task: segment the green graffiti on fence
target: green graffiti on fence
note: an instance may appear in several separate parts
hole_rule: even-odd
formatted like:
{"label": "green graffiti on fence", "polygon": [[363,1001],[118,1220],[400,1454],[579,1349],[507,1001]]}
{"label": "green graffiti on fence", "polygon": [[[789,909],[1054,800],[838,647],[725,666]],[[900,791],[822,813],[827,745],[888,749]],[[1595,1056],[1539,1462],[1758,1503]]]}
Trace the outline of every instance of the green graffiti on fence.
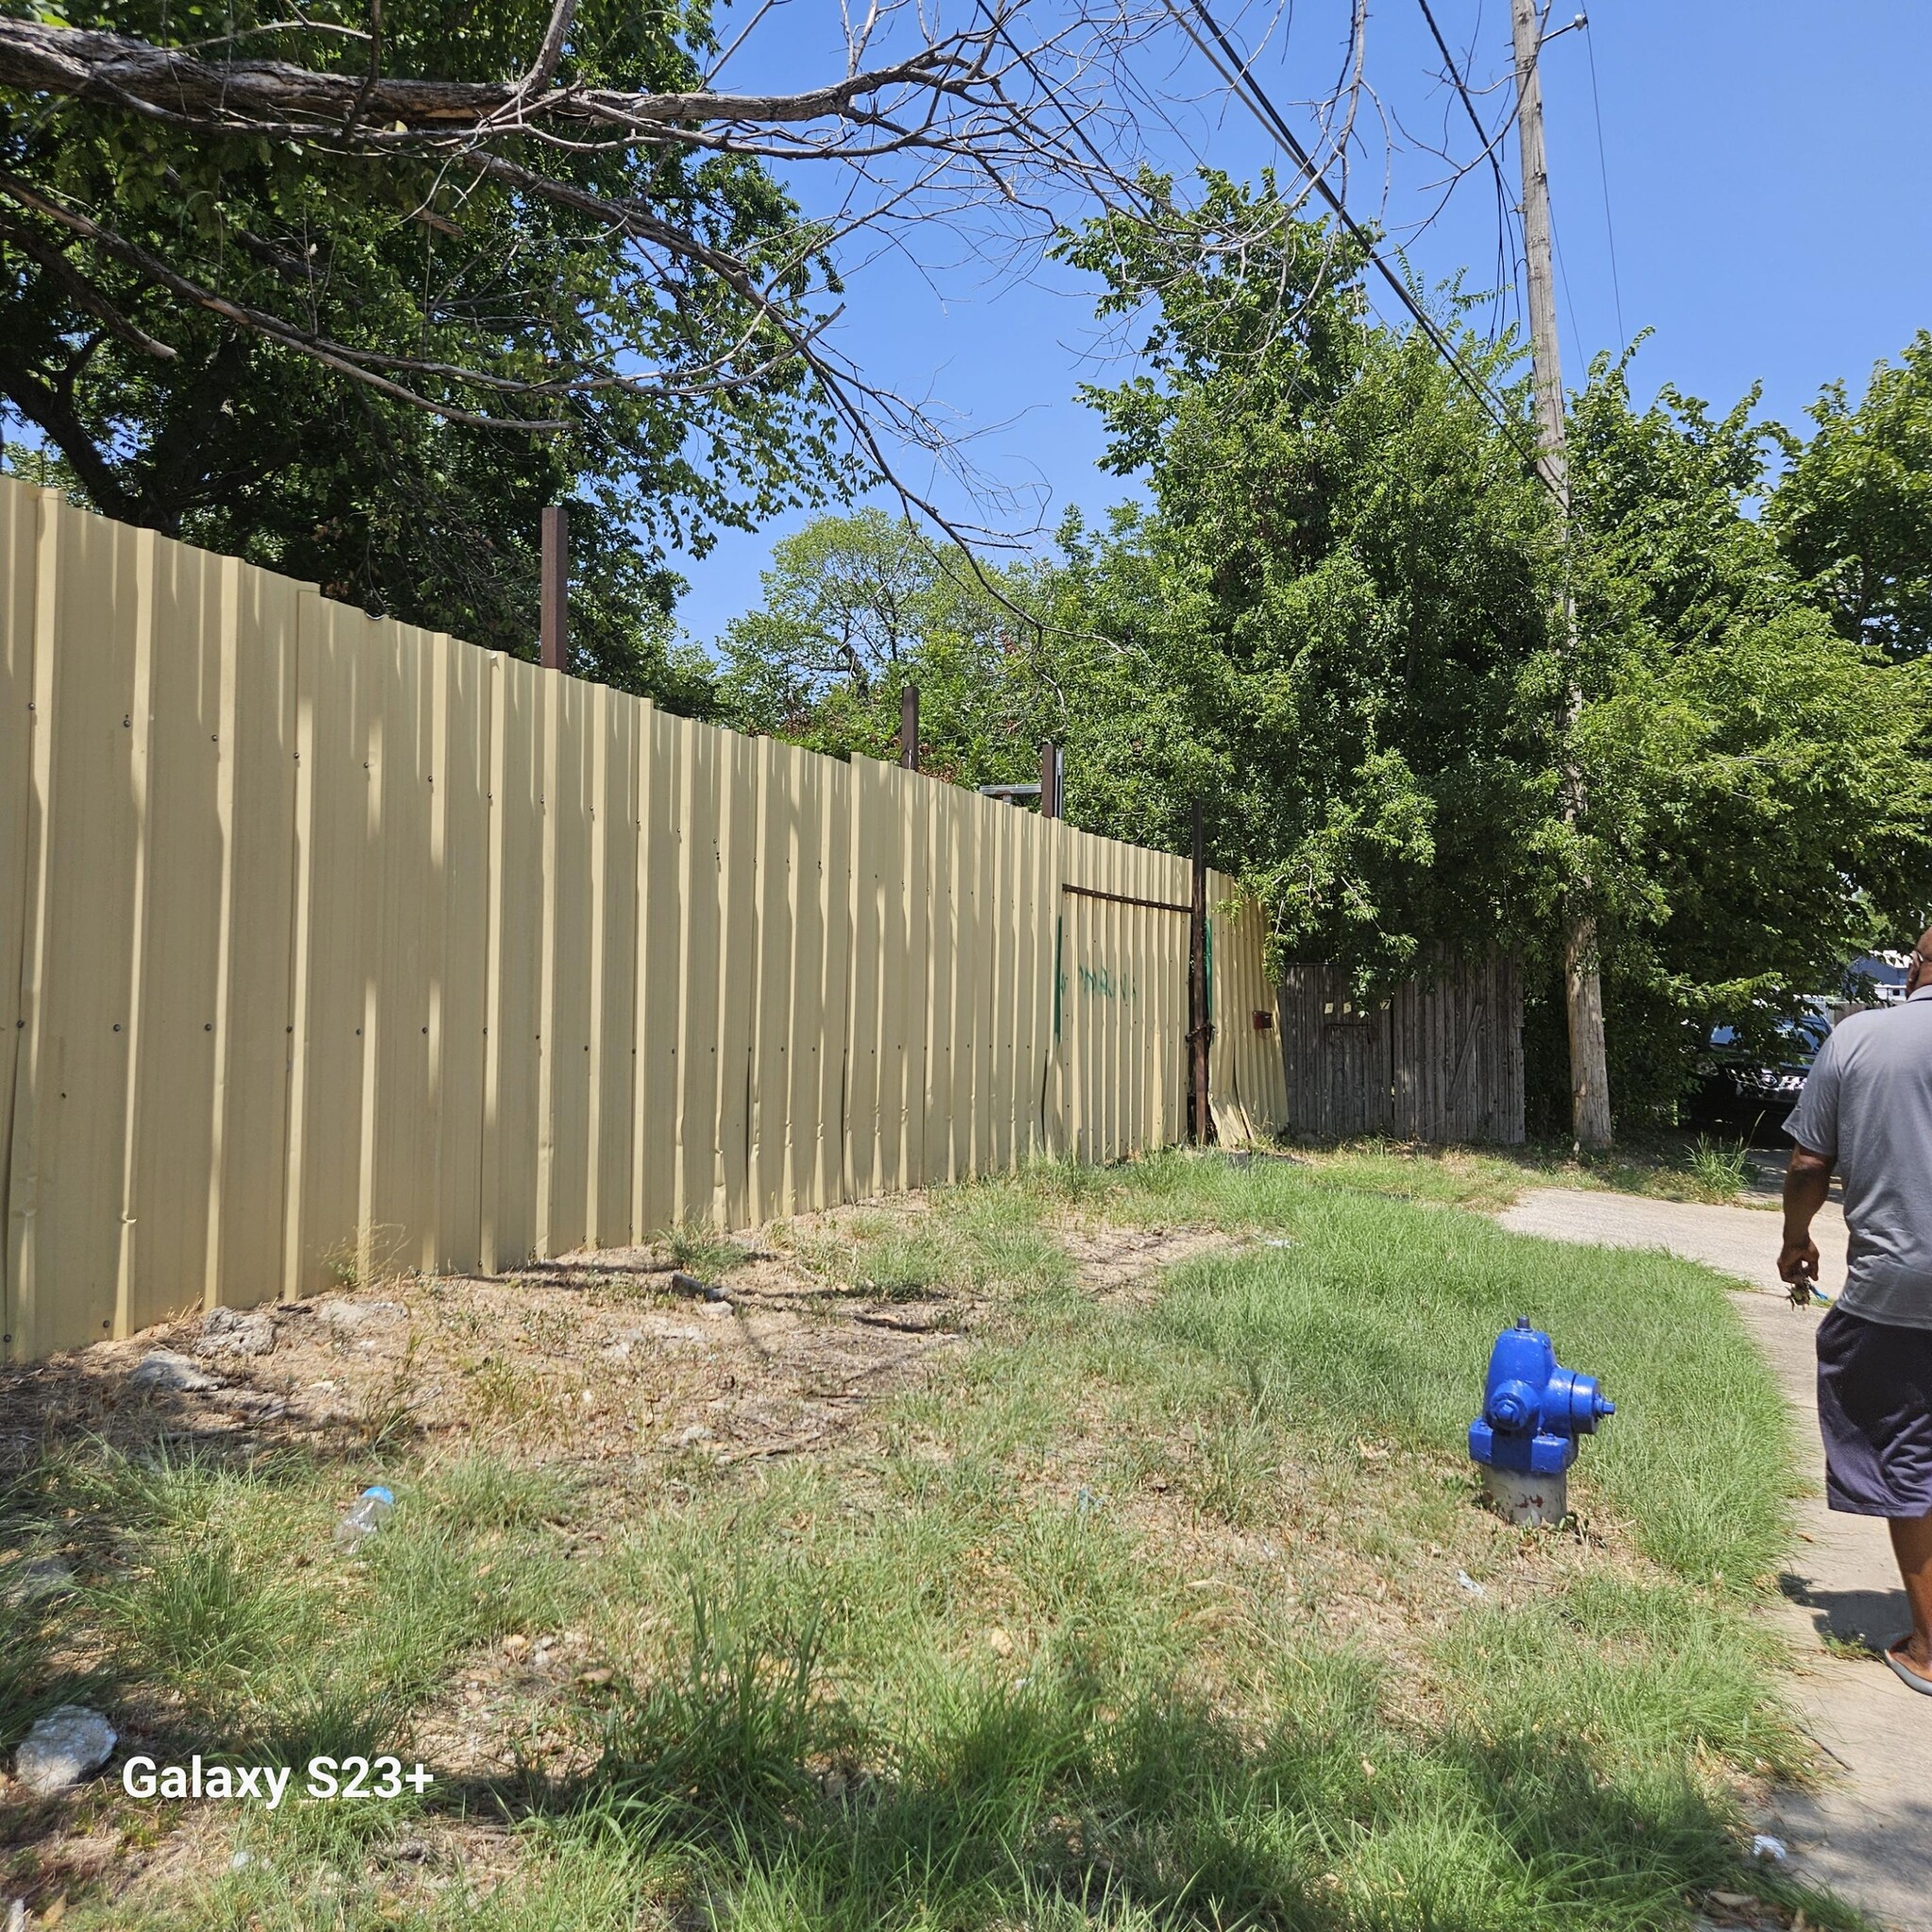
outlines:
{"label": "green graffiti on fence", "polygon": [[[1137,1002],[1139,995],[1138,980],[1129,973],[1116,973],[1111,967],[1080,965],[1075,968],[1078,989],[1085,995],[1121,1002]],[[1067,989],[1067,981],[1063,973],[1059,980],[1062,994]]]}

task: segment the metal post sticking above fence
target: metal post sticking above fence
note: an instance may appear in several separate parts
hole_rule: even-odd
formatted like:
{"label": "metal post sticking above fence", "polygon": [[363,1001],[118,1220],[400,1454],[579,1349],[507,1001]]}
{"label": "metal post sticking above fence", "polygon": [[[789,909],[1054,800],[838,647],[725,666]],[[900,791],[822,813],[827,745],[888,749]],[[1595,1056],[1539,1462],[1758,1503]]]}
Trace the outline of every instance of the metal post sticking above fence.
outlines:
{"label": "metal post sticking above fence", "polygon": [[1209,1046],[1212,1035],[1209,1007],[1207,906],[1208,891],[1203,808],[1197,800],[1191,811],[1191,865],[1192,886],[1190,912],[1189,983],[1190,1110],[1191,1138],[1195,1145],[1208,1145],[1214,1137],[1209,1099]]}
{"label": "metal post sticking above fence", "polygon": [[903,688],[901,700],[900,763],[904,769],[917,772],[920,767],[920,692],[917,684],[909,683]]}
{"label": "metal post sticking above fence", "polygon": [[568,514],[566,505],[546,506],[541,514],[541,575],[540,600],[540,661],[543,667],[561,671],[568,669]]}
{"label": "metal post sticking above fence", "polygon": [[1062,817],[1062,791],[1064,769],[1064,752],[1051,741],[1042,744],[1039,793],[1041,818],[1053,819]]}

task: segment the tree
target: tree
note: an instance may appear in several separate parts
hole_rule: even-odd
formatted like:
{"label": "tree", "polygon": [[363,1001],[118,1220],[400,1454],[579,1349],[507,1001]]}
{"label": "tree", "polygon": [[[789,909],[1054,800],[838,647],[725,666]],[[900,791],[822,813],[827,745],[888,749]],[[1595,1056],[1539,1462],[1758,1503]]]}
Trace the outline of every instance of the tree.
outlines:
{"label": "tree", "polygon": [[[43,327],[52,310],[151,364],[179,361],[181,325],[213,328],[236,359],[250,338],[379,396],[461,425],[578,439],[601,474],[607,454],[675,461],[690,445],[768,486],[835,425],[862,461],[891,471],[884,437],[931,441],[935,425],[843,361],[824,336],[840,284],[831,251],[868,228],[906,236],[991,208],[1014,239],[1051,230],[1055,199],[1128,186],[1096,142],[1126,139],[1131,124],[1101,108],[1109,74],[1141,29],[1131,18],[1079,12],[1029,34],[1025,1],[976,11],[971,27],[946,34],[903,6],[884,5],[847,28],[841,61],[820,84],[737,93],[717,85],[764,15],[721,46],[707,0],[644,11],[604,0],[333,0],[291,13],[194,0],[68,0],[32,14],[8,0],[0,13],[0,201],[12,270]],[[773,177],[772,165],[837,175],[825,215],[808,217]],[[25,385],[20,405],[58,442],[68,429],[57,381]]]}
{"label": "tree", "polygon": [[871,506],[850,516],[822,516],[774,545],[773,566],[762,575],[763,607],[732,622],[721,642],[727,668],[719,691],[726,715],[742,728],[783,737],[831,756],[896,757],[902,689],[908,680],[921,686],[923,766],[937,775],[973,783],[1016,774],[1010,767],[1037,755],[1022,664],[1039,661],[1038,625],[1023,613],[1036,598],[1040,571],[1022,565],[992,572],[958,548],[933,544],[907,521]]}
{"label": "tree", "polygon": [[[1494,425],[1422,338],[1374,327],[1363,311],[1354,245],[1297,215],[1270,180],[1255,194],[1207,175],[1193,235],[1118,218],[1093,224],[1068,253],[1105,280],[1104,309],[1148,317],[1143,375],[1089,394],[1109,429],[1108,467],[1148,475],[1152,510],[1124,517],[1100,540],[1074,537],[1053,618],[1078,667],[1060,675],[1080,696],[1069,724],[1070,808],[1117,834],[1179,849],[1191,800],[1206,801],[1216,861],[1245,872],[1268,908],[1278,952],[1344,963],[1366,984],[1405,976],[1429,947],[1533,939],[1549,922],[1562,846],[1556,793],[1557,660],[1549,628],[1554,541],[1527,433]],[[1502,363],[1464,344],[1491,377]]]}
{"label": "tree", "polygon": [[1768,521],[1792,568],[1807,581],[1843,638],[1880,646],[1897,659],[1932,654],[1932,334],[1922,330],[1907,347],[1898,365],[1878,364],[1857,408],[1850,407],[1843,382],[1829,384],[1808,411],[1817,426],[1808,442],[1787,438],[1790,465],[1769,498]]}
{"label": "tree", "polygon": [[[905,674],[945,690],[943,741],[966,782],[1026,775],[1040,737],[1068,745],[1068,816],[1090,829],[1180,851],[1191,800],[1205,801],[1215,861],[1243,874],[1265,906],[1277,956],[1341,962],[1367,992],[1425,969],[1432,948],[1521,947],[1528,966],[1530,1075],[1553,1129],[1568,1120],[1559,913],[1572,881],[1588,879],[1601,936],[1611,1069],[1624,1125],[1671,1118],[1713,1023],[1758,1039],[1932,897],[1932,667],[1838,635],[1750,506],[1763,497],[1772,429],[1755,419],[1755,394],[1721,415],[1670,389],[1636,408],[1624,362],[1599,361],[1573,408],[1573,541],[1558,547],[1519,387],[1503,390],[1516,418],[1494,422],[1424,341],[1369,322],[1347,249],[1280,197],[1209,176],[1193,213],[1095,223],[1068,244],[1068,258],[1103,277],[1105,308],[1144,325],[1142,374],[1090,394],[1108,426],[1108,466],[1146,480],[1148,499],[1094,528],[1069,518],[1056,556],[1000,580],[1027,621],[1002,632],[1006,603],[955,604],[952,578],[887,520],[827,525],[783,555],[763,612],[734,633],[737,690],[762,666],[788,694],[763,724],[824,745],[886,749]],[[1575,594],[1581,706],[1566,726],[1565,640],[1554,631],[1559,581]],[[1463,343],[1489,379],[1507,383],[1509,352]],[[1574,763],[1585,777],[1586,810],[1565,818],[1562,774]],[[847,637],[863,634],[876,675],[840,662]]]}
{"label": "tree", "polygon": [[[577,667],[628,688],[703,701],[690,666],[668,652],[665,616],[677,583],[660,562],[669,542],[700,549],[718,524],[747,524],[824,489],[828,420],[803,370],[781,362],[707,384],[587,383],[572,374],[612,353],[690,370],[700,342],[733,342],[762,317],[724,277],[655,283],[575,211],[427,150],[369,151],[380,130],[254,126],[243,108],[197,117],[102,80],[83,93],[39,89],[16,62],[0,95],[0,395],[38,434],[54,476],[102,511],[291,572],[339,595],[498,647],[531,650],[536,627],[535,535],[542,504],[574,496]],[[347,13],[287,16],[76,0],[58,25],[0,18],[0,73],[11,35],[51,51],[162,33],[270,55],[320,44],[341,70],[499,74],[542,37],[546,13],[519,0],[479,10],[418,0],[374,9],[374,39],[352,30]],[[636,158],[591,151],[564,158],[561,172],[584,191],[642,195],[701,245],[789,255],[798,248],[798,213],[755,159],[678,152]],[[591,75],[612,60],[667,89],[695,84],[706,20],[605,8],[574,17],[560,62]],[[803,260],[765,305],[804,313],[816,269]]]}
{"label": "tree", "polygon": [[[898,4],[854,22],[818,80],[732,92],[723,70],[758,59],[761,8],[727,44],[704,0],[642,10],[609,0],[328,0],[291,10],[199,0],[0,0],[0,403],[31,429],[46,474],[104,512],[283,567],[373,607],[527,652],[534,632],[536,514],[544,502],[574,497],[577,666],[633,687],[708,702],[693,663],[667,656],[662,618],[677,587],[662,561],[672,545],[702,555],[718,526],[749,527],[894,469],[899,445],[947,458],[941,427],[844,361],[828,333],[843,291],[835,258],[868,232],[908,241],[952,230],[973,210],[980,246],[1051,233],[1060,199],[1109,194],[1126,179],[1103,155],[1131,134],[1103,105],[1110,74],[1140,29],[1124,17],[1063,15],[1029,33],[1024,1],[977,11],[967,29],[946,34]],[[821,212],[801,206],[796,184],[824,176]]]}
{"label": "tree", "polygon": [[1600,359],[1574,408],[1572,440],[1586,697],[1577,737],[1590,786],[1591,868],[1600,883],[1612,1069],[1627,1117],[1669,1116],[1712,1024],[1723,1021],[1761,1044],[1806,996],[1832,988],[1848,958],[1912,924],[1932,883],[1932,772],[1925,764],[1932,691],[1924,664],[1892,665],[1873,644],[1835,634],[1747,504],[1762,495],[1772,427],[1754,422],[1755,392],[1720,417],[1668,386],[1642,410],[1631,403],[1626,359]]}

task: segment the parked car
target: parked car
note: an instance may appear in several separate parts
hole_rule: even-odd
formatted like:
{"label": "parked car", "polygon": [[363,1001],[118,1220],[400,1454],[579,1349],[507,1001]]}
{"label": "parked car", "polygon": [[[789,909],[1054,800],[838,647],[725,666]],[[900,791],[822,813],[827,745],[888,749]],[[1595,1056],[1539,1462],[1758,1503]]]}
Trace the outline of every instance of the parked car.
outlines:
{"label": "parked car", "polygon": [[1769,1049],[1745,1046],[1736,1026],[1715,1026],[1699,1062],[1690,1106],[1692,1124],[1738,1135],[1762,1146],[1784,1145],[1781,1130],[1799,1097],[1813,1059],[1831,1029],[1831,1018],[1824,1002],[1818,1001],[1798,1017],[1778,1019],[1770,1025],[1773,1044]]}

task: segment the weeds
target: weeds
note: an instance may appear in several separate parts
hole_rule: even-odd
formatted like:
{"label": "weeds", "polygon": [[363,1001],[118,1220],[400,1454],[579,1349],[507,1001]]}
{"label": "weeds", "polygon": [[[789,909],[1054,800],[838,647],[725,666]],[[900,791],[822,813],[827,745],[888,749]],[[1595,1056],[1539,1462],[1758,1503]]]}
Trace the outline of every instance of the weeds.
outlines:
{"label": "weeds", "polygon": [[1700,1199],[1715,1203],[1732,1202],[1747,1182],[1750,1173],[1745,1141],[1714,1139],[1701,1133],[1687,1155],[1687,1165]]}
{"label": "weeds", "polygon": [[675,1268],[710,1281],[720,1281],[733,1269],[752,1258],[747,1247],[704,1224],[686,1222],[658,1230],[652,1238],[654,1244],[664,1250]]}
{"label": "weeds", "polygon": [[[245,1471],[76,1451],[0,1504],[0,1534],[74,1553],[87,1581],[72,1599],[0,1629],[0,1749],[59,1688],[40,1674],[56,1655],[97,1659],[89,1691],[113,1711],[168,1699],[171,1750],[241,1749],[281,1762],[411,1744],[441,1777],[421,1807],[385,1815],[301,1806],[242,1826],[249,1863],[230,1867],[225,1816],[192,1811],[170,1828],[208,1838],[198,1878],[158,1863],[139,1895],[71,1906],[67,1924],[566,1932],[637,1923],[843,1932],[891,1925],[968,1932],[1199,1932],[1240,1924],[1341,1932],[1531,1932],[1557,1920],[1621,1932],[1682,1923],[1690,1892],[1770,1885],[1740,1859],[1736,1780],[1803,1770],[1750,1610],[1783,1541],[1787,1421],[1713,1274],[1657,1255],[1569,1249],[1510,1237],[1478,1217],[1393,1198],[1406,1156],[1381,1149],[1349,1171],[1167,1156],[1113,1171],[1053,1169],[792,1232],[793,1251],[835,1289],[887,1300],[965,1293],[997,1299],[999,1317],[880,1408],[851,1447],[698,1473],[641,1455],[627,1485],[384,1439],[398,1509],[353,1565],[330,1551],[327,1526],[364,1472],[297,1455]],[[1573,1482],[1589,1538],[1527,1542],[1471,1505],[1462,1441],[1495,1328],[1527,1311],[1620,1402]],[[1082,1294],[1055,1229],[1064,1217],[1267,1236],[1175,1267],[1150,1298]],[[476,1421],[512,1437],[555,1418],[526,1362],[484,1361],[470,1377]],[[438,1755],[472,1727],[491,1740],[459,1775]],[[560,1667],[505,1639],[575,1633]],[[1456,1589],[1457,1570],[1502,1581],[1479,1603]],[[672,1248],[681,1266],[723,1273],[719,1251]],[[1814,1926],[1853,1925],[1829,1900],[1804,1900]],[[404,1825],[430,1849],[412,1866],[395,1849]],[[576,1538],[593,1522],[608,1541],[591,1561]],[[1445,1168],[1441,1189],[1495,1185]]]}

